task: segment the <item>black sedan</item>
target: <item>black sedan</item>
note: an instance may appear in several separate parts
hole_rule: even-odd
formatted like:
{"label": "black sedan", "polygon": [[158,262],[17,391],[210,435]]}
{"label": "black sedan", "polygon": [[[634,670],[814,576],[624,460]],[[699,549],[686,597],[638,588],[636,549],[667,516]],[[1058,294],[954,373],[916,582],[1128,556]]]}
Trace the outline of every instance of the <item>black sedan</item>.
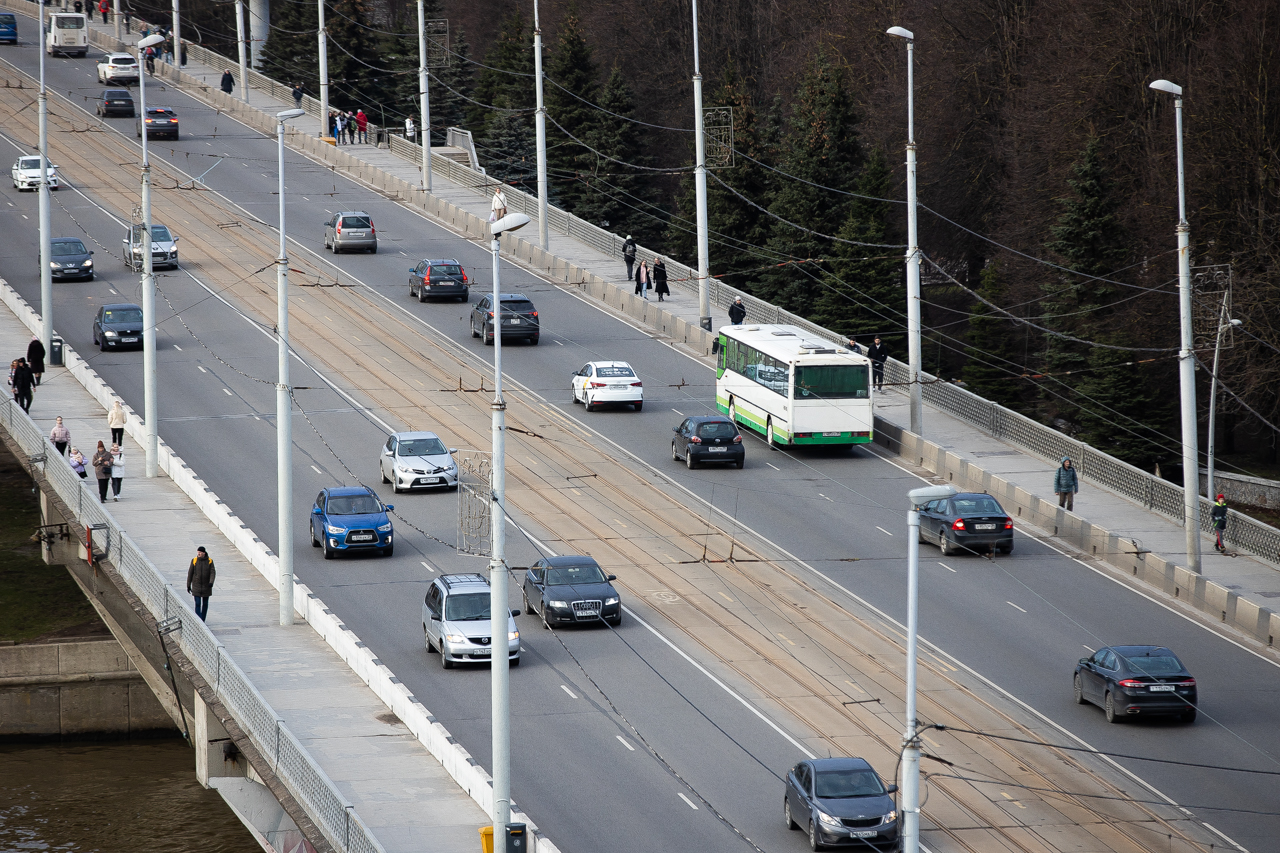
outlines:
{"label": "black sedan", "polygon": [[1077,662],[1073,680],[1074,697],[1077,704],[1091,703],[1102,707],[1108,722],[1117,723],[1130,716],[1177,716],[1184,722],[1193,723],[1197,715],[1197,689],[1195,680],[1177,656],[1166,647],[1140,645],[1101,648],[1090,657]]}
{"label": "black sedan", "polygon": [[143,348],[143,312],[140,306],[129,303],[105,304],[100,307],[93,321],[93,342],[103,351],[110,349]]}
{"label": "black sedan", "polygon": [[67,238],[51,238],[50,243],[50,265],[52,279],[76,279],[93,280],[94,276],[93,252],[88,250],[79,238],[71,237]]}
{"label": "black sedan", "polygon": [[861,850],[894,851],[899,850],[899,815],[892,796],[898,790],[896,785],[886,786],[878,775],[863,758],[828,758],[803,761],[793,767],[785,779],[784,818],[787,829],[807,829],[811,849],[816,850],[828,845],[853,846]]}
{"label": "black sedan", "polygon": [[179,140],[179,120],[176,114],[170,107],[148,107],[145,117],[139,117],[137,124],[137,136],[142,138],[145,123],[148,139],[154,139],[165,135],[175,140]]}
{"label": "black sedan", "polygon": [[946,498],[932,501],[919,508],[919,536],[921,542],[933,542],[939,546],[943,554],[947,556],[961,552],[984,553],[995,550],[1008,554],[1013,550],[1013,520],[1003,509],[995,498],[985,493],[962,493]]}
{"label": "black sedan", "polygon": [[97,114],[101,116],[114,116],[135,117],[135,105],[131,93],[125,89],[106,89],[101,94],[97,102]]}
{"label": "black sedan", "polygon": [[745,466],[745,448],[740,434],[736,426],[728,417],[720,415],[687,417],[679,426],[673,428],[674,435],[671,447],[673,460],[683,460],[691,470],[701,463],[733,463],[740,469]]}
{"label": "black sedan", "polygon": [[606,575],[592,557],[570,555],[541,559],[526,571],[523,590],[525,613],[538,614],[548,626],[556,624],[595,623],[602,619],[615,626],[621,624],[622,614],[619,594],[609,581],[616,580],[616,575]]}
{"label": "black sedan", "polygon": [[[532,301],[521,294],[505,294],[501,295],[501,309],[500,326],[503,340],[515,338],[523,338],[535,346],[540,340],[540,324],[539,315]],[[473,309],[470,320],[472,337],[483,337],[485,345],[491,345],[494,340],[494,307],[492,293],[479,299]]]}
{"label": "black sedan", "polygon": [[421,302],[426,302],[428,298],[455,298],[462,302],[467,302],[469,298],[469,282],[464,270],[456,259],[425,259],[409,271],[409,294]]}

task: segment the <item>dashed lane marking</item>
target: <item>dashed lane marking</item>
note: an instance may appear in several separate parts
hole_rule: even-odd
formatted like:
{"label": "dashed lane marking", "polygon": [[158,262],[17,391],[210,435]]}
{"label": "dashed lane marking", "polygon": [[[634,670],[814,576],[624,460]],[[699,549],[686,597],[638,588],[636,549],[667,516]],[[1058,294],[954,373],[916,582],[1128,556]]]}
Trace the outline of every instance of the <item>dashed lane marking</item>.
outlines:
{"label": "dashed lane marking", "polygon": [[570,698],[577,699],[578,697],[572,690],[565,685],[561,684],[561,689],[568,694]]}
{"label": "dashed lane marking", "polygon": [[937,564],[954,573],[958,571],[953,568],[943,563],[940,562]]}
{"label": "dashed lane marking", "polygon": [[312,466],[311,464],[312,469],[318,474],[322,475],[323,477],[323,471],[313,464]]}
{"label": "dashed lane marking", "polygon": [[617,739],[624,747],[630,751],[635,751],[635,747],[631,746],[625,738],[618,734]]}
{"label": "dashed lane marking", "polygon": [[781,471],[779,470],[781,469],[771,463],[766,462],[765,464],[777,471]]}
{"label": "dashed lane marking", "polygon": [[893,534],[887,530],[881,527],[877,526],[876,530],[877,529],[886,534],[887,535],[892,536],[895,534]]}
{"label": "dashed lane marking", "polygon": [[230,390],[224,387],[222,390],[229,396],[234,396]]}
{"label": "dashed lane marking", "polygon": [[421,565],[425,568],[430,572],[434,572],[435,571],[429,564],[422,560]]}
{"label": "dashed lane marking", "polygon": [[698,806],[691,801],[684,793],[678,791],[678,795],[692,810],[698,810]]}
{"label": "dashed lane marking", "polygon": [[1028,612],[1023,608],[1017,605],[1010,601],[1005,602],[1012,607],[1024,613]]}
{"label": "dashed lane marking", "polygon": [[208,372],[203,366],[197,365],[197,369],[201,372],[204,373],[208,373]]}

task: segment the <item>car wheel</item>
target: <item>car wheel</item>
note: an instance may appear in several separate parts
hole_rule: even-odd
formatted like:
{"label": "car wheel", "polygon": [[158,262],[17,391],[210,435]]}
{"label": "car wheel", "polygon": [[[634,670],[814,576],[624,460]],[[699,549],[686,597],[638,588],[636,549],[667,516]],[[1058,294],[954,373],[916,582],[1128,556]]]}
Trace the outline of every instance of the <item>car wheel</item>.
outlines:
{"label": "car wheel", "polygon": [[1183,723],[1190,724],[1194,723],[1197,717],[1197,710],[1195,707],[1191,707],[1180,715],[1180,719]]}
{"label": "car wheel", "polygon": [[1121,722],[1122,717],[1116,713],[1113,696],[1111,692],[1107,691],[1104,701],[1104,709],[1106,721],[1113,724]]}
{"label": "car wheel", "polygon": [[637,413],[642,411],[643,404],[642,402],[638,402],[634,404],[634,409]]}
{"label": "car wheel", "polygon": [[459,302],[465,303],[469,301],[469,292],[464,292],[459,298]]}
{"label": "car wheel", "polygon": [[311,541],[312,548],[316,548],[320,547],[320,543],[316,537],[314,525],[310,526]]}
{"label": "car wheel", "polygon": [[494,345],[494,337],[492,333],[484,333],[484,343],[486,346],[490,346]]}
{"label": "car wheel", "polygon": [[811,819],[808,826],[808,833],[810,849],[813,851],[817,851],[821,849],[822,845],[819,843],[816,832],[816,828],[814,823]]}
{"label": "car wheel", "polygon": [[535,346],[539,344],[540,335],[534,335],[529,340],[530,345],[534,345]]}
{"label": "car wheel", "polygon": [[793,831],[799,829],[799,827],[792,817],[789,800],[788,798],[784,796],[784,817],[786,829]]}
{"label": "car wheel", "polygon": [[939,546],[943,556],[952,556],[955,552],[951,543],[945,533],[940,531],[939,534]]}
{"label": "car wheel", "polygon": [[736,467],[740,470],[745,467],[745,456],[736,462]]}
{"label": "car wheel", "polygon": [[369,253],[372,254],[377,254],[377,246],[375,245],[369,249]]}
{"label": "car wheel", "polygon": [[386,476],[382,471],[380,465],[380,472],[381,480],[382,484],[387,484],[390,482]]}
{"label": "car wheel", "polygon": [[680,461],[680,457],[676,449],[674,440],[671,445],[672,457],[673,461]]}
{"label": "car wheel", "polygon": [[730,398],[728,409],[728,416],[730,420],[736,423],[737,422],[736,411],[736,399]]}
{"label": "car wheel", "polygon": [[545,629],[550,630],[551,628],[547,618],[545,601],[541,601],[539,607],[539,617]]}
{"label": "car wheel", "polygon": [[509,658],[509,668],[515,668],[519,667],[520,663],[520,657],[518,656],[514,658]]}
{"label": "car wheel", "polygon": [[[398,483],[398,480],[392,480],[391,483],[393,486],[393,494],[400,494],[402,491]],[[386,481],[384,477],[384,484]]]}
{"label": "car wheel", "polygon": [[1080,675],[1077,673],[1073,679],[1073,688],[1074,700],[1076,704],[1086,704],[1086,700],[1083,693],[1083,687]]}
{"label": "car wheel", "polygon": [[770,449],[776,451],[779,449],[775,443],[774,434],[774,429],[771,420],[767,423],[766,436],[767,443]]}
{"label": "car wheel", "polygon": [[476,329],[473,316],[470,324],[471,328],[471,335],[473,338],[477,338],[480,336]]}
{"label": "car wheel", "polygon": [[99,342],[99,348],[101,352],[107,352],[107,343],[104,335]]}
{"label": "car wheel", "polygon": [[606,620],[612,627],[619,627],[622,623],[623,616],[620,609],[618,614],[614,619]]}
{"label": "car wheel", "polygon": [[326,535],[322,540],[323,557],[327,560],[332,560],[335,555],[335,551],[328,545],[329,541]]}
{"label": "car wheel", "polygon": [[999,546],[998,549],[999,552],[1005,554],[1010,554],[1013,550],[1013,543],[1009,542]]}
{"label": "car wheel", "polygon": [[688,448],[686,448],[684,458],[686,466],[690,471],[696,468],[697,464]]}
{"label": "car wheel", "polygon": [[95,279],[95,273],[91,272],[87,277],[87,281],[94,281]]}
{"label": "car wheel", "polygon": [[522,593],[524,604],[524,611],[526,615],[535,615],[537,611],[530,605],[527,595],[528,594]]}
{"label": "car wheel", "polygon": [[442,666],[443,669],[452,669],[455,665],[453,661],[448,660],[443,644],[442,644],[439,649]]}
{"label": "car wheel", "polygon": [[435,649],[429,634],[429,633],[424,625],[423,631],[424,635],[424,643],[427,653],[433,653]]}
{"label": "car wheel", "polygon": [[419,289],[417,296],[420,303],[424,303],[428,300],[424,289]]}

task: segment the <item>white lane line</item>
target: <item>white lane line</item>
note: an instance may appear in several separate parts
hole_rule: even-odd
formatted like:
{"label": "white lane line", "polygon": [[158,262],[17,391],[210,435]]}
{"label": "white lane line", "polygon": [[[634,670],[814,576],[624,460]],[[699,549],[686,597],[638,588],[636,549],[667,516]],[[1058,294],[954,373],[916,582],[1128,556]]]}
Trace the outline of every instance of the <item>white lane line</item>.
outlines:
{"label": "white lane line", "polygon": [[888,535],[892,537],[895,534],[893,534],[887,530],[881,527],[878,526],[875,528]]}
{"label": "white lane line", "polygon": [[174,348],[175,349],[179,351],[182,351],[182,348],[179,346],[175,344],[174,345],[173,344]]}
{"label": "white lane line", "polygon": [[617,735],[617,740],[625,747],[630,751],[635,751],[635,747],[631,746],[626,739],[624,739],[621,735]]}
{"label": "white lane line", "polygon": [[558,345],[563,346],[564,346],[563,342],[556,340],[553,339],[553,342]]}
{"label": "white lane line", "polygon": [[310,201],[310,199],[306,197],[302,197],[304,201]]}
{"label": "white lane line", "polygon": [[818,493],[820,497],[822,497],[830,502],[834,502],[835,501],[831,498],[822,493]]}
{"label": "white lane line", "polygon": [[1082,646],[1092,654],[1096,652],[1096,650],[1086,645]]}
{"label": "white lane line", "polygon": [[109,287],[109,290],[112,294],[119,295],[118,291],[111,287]]}
{"label": "white lane line", "polygon": [[684,417],[683,413],[676,409],[672,408],[671,411],[672,411],[678,415]]}
{"label": "white lane line", "polygon": [[422,560],[421,565],[425,568],[430,572],[434,572],[435,571],[429,564]]}
{"label": "white lane line", "polygon": [[771,463],[766,462],[766,466],[767,465],[777,471],[781,471],[779,470],[781,469]]}
{"label": "white lane line", "polygon": [[314,471],[318,474],[322,475],[323,477],[323,471],[313,464],[311,466]]}
{"label": "white lane line", "polygon": [[1026,614],[1028,611],[1010,601],[1005,602],[1012,607]]}
{"label": "white lane line", "polygon": [[21,214],[22,218],[27,219],[29,219],[28,215],[25,214]]}
{"label": "white lane line", "polygon": [[943,563],[940,562],[937,564],[954,573],[958,571],[953,568]]}
{"label": "white lane line", "polygon": [[222,390],[229,396],[235,396],[229,390],[224,387]]}
{"label": "white lane line", "polygon": [[199,370],[203,373],[209,373],[206,369],[199,365],[197,365],[198,370]]}
{"label": "white lane line", "polygon": [[678,795],[692,810],[698,810],[698,806],[691,801],[684,793],[678,791]]}
{"label": "white lane line", "polygon": [[571,698],[576,699],[579,697],[565,685],[561,684],[561,689],[568,694]]}

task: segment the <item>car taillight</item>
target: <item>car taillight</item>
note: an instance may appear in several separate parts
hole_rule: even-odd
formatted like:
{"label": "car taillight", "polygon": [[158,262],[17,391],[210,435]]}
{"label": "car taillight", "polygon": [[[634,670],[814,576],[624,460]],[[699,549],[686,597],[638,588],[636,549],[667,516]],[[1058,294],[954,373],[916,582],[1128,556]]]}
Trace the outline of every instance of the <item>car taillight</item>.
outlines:
{"label": "car taillight", "polygon": [[701,444],[702,442],[701,438],[695,435],[690,437],[689,442],[695,444]]}
{"label": "car taillight", "polygon": [[431,278],[430,272],[429,268],[426,273],[424,281],[429,283]]}
{"label": "car taillight", "polygon": [[1124,679],[1118,682],[1119,686],[1127,688],[1139,688],[1147,686],[1147,684],[1137,679]]}
{"label": "car taillight", "polygon": [[633,387],[642,387],[643,385],[642,381],[638,381],[631,383],[632,388]]}
{"label": "car taillight", "polygon": [[371,235],[376,235],[376,228],[370,223],[369,229]]}
{"label": "car taillight", "polygon": [[491,319],[494,317],[494,312],[490,311],[489,313],[488,311],[488,318]]}
{"label": "car taillight", "polygon": [[529,314],[530,317],[534,317],[535,319],[538,315],[538,312],[535,310]]}
{"label": "car taillight", "polygon": [[591,388],[597,388],[606,387],[606,383],[592,381],[589,383]]}
{"label": "car taillight", "polygon": [[1183,687],[1196,687],[1196,682],[1194,678],[1188,678],[1186,679],[1175,683],[1176,686]]}
{"label": "car taillight", "polygon": [[737,435],[733,440],[734,445],[735,444],[739,444],[743,441],[741,435]]}
{"label": "car taillight", "polygon": [[957,518],[951,526],[951,530],[964,530],[966,529],[964,520],[961,518]]}
{"label": "car taillight", "polygon": [[342,225],[341,221],[340,220],[337,225],[335,230],[337,234],[341,235]]}
{"label": "car taillight", "polygon": [[1013,528],[1013,519],[1010,517],[1006,517],[1004,527],[1007,530]]}
{"label": "car taillight", "polygon": [[462,274],[462,278],[464,285],[468,280],[468,279],[464,271]]}

